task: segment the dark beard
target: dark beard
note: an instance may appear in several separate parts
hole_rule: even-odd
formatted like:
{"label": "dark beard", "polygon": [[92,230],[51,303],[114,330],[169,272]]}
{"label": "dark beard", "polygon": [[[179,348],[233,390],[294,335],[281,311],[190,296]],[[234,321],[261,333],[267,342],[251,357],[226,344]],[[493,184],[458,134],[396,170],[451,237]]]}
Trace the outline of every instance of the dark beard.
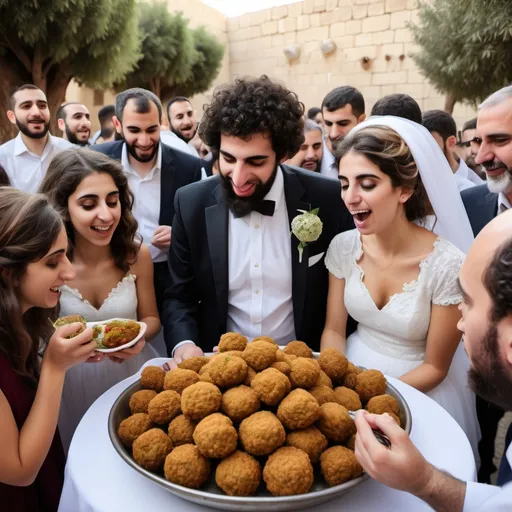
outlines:
{"label": "dark beard", "polygon": [[470,388],[478,395],[488,401],[497,405],[507,411],[512,410],[512,382],[499,355],[498,332],[496,322],[489,327],[480,344],[481,349],[472,362],[468,374]]}
{"label": "dark beard", "polygon": [[122,137],[122,139],[126,145],[128,153],[136,160],[139,162],[143,163],[147,163],[153,160],[158,151],[159,147],[158,143],[154,149],[152,153],[147,157],[142,158],[136,153],[136,149],[128,143],[124,137]]}
{"label": "dark beard", "polygon": [[89,145],[89,144],[88,140],[82,141],[78,139],[74,133],[70,131],[67,125],[65,125],[65,130],[68,141],[73,144],[80,146],[85,146]]}
{"label": "dark beard", "polygon": [[193,135],[191,138],[187,138],[180,132],[176,130],[171,126],[170,125],[170,130],[182,140],[186,143],[188,144],[194,137],[197,131],[197,125],[195,130]]}
{"label": "dark beard", "polygon": [[38,133],[33,133],[33,132],[29,130],[28,125],[26,124],[21,123],[17,118],[16,120],[16,124],[21,133],[22,133],[29,138],[34,139],[40,139],[45,137],[49,130],[50,125],[49,121],[48,123],[44,124],[44,129],[42,132]]}
{"label": "dark beard", "polygon": [[242,217],[252,212],[257,204],[261,202],[271,189],[277,173],[278,165],[276,165],[272,174],[265,183],[258,182],[252,195],[247,197],[240,197],[235,194],[230,177],[224,177],[219,165],[219,173],[221,180],[224,198],[228,207],[236,217]]}

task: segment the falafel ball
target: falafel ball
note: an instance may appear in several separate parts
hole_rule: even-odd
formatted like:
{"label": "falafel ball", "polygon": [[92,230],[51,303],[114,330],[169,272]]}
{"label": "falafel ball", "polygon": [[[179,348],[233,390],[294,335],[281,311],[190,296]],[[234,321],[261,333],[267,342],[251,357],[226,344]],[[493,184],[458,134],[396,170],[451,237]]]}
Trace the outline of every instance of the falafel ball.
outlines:
{"label": "falafel ball", "polygon": [[193,421],[182,414],[172,420],[169,425],[168,430],[168,435],[172,442],[174,446],[179,446],[185,444],[193,444],[193,435],[197,422]]}
{"label": "falafel ball", "polygon": [[164,385],[163,384],[164,390],[171,390],[175,391],[180,394],[182,393],[185,388],[191,385],[196,383],[200,381],[200,377],[195,371],[184,369],[176,368],[169,371],[165,374]]}
{"label": "falafel ball", "polygon": [[276,361],[276,347],[268,342],[262,341],[256,341],[248,344],[243,353],[242,357],[250,367],[257,371],[261,371],[267,368]]}
{"label": "falafel ball", "polygon": [[149,403],[153,398],[157,396],[157,392],[154,390],[149,390],[145,389],[136,392],[132,395],[129,401],[129,406],[132,414],[139,413],[147,413]]}
{"label": "falafel ball", "polygon": [[348,368],[348,360],[337,348],[327,348],[320,353],[318,360],[321,368],[331,380],[338,382],[342,379]]}
{"label": "falafel ball", "polygon": [[220,413],[214,413],[201,420],[197,425],[194,431],[193,438],[201,453],[203,455],[209,458],[223,458],[231,454],[236,450],[238,439],[238,435],[236,430],[233,426],[231,419]]}
{"label": "falafel ball", "polygon": [[263,471],[263,478],[271,494],[275,496],[286,496],[307,493],[313,484],[314,479],[313,468],[308,454],[301,450],[291,446],[280,448],[268,458]]}
{"label": "falafel ball", "polygon": [[226,391],[222,396],[222,401],[221,408],[224,414],[230,418],[234,422],[239,423],[244,419],[259,410],[261,405],[257,394],[251,387],[244,385],[240,385]]}
{"label": "falafel ball", "polygon": [[387,412],[383,414],[387,414],[392,417],[399,426],[402,427],[402,425],[401,420],[399,416],[391,412]]}
{"label": "falafel ball", "polygon": [[158,425],[168,424],[173,419],[181,413],[181,403],[180,395],[175,391],[169,389],[158,394],[149,402],[148,409],[148,413],[151,420]]}
{"label": "falafel ball", "polygon": [[348,364],[347,370],[342,380],[341,384],[347,388],[354,389],[356,385],[356,381],[357,375],[361,373],[363,370],[355,365],[349,361]]}
{"label": "falafel ball", "polygon": [[324,385],[330,388],[331,390],[334,387],[332,381],[323,370],[320,370],[319,378],[318,379],[315,385],[315,386],[319,386]]}
{"label": "falafel ball", "polygon": [[261,469],[260,465],[253,457],[246,453],[241,451],[236,451],[228,457],[222,460],[217,467],[215,476],[217,485],[228,495],[233,496],[250,496],[254,495],[261,481]]}
{"label": "falafel ball", "polygon": [[208,479],[210,472],[210,463],[208,459],[201,454],[198,447],[192,444],[187,444],[175,447],[165,460],[164,473],[167,480],[176,484],[191,488],[199,488]]}
{"label": "falafel ball", "polygon": [[283,350],[282,351],[279,347],[276,351],[276,362],[286,362],[286,355]]}
{"label": "falafel ball", "polygon": [[324,385],[316,385],[308,390],[315,398],[320,406],[328,402],[333,402],[338,403],[334,390]]}
{"label": "falafel ball", "polygon": [[251,383],[251,388],[256,392],[259,399],[267,405],[272,406],[278,405],[286,394],[290,393],[291,387],[290,380],[282,373],[278,370],[273,368],[267,368],[255,376]]}
{"label": "falafel ball", "polygon": [[218,346],[219,352],[223,352],[235,350],[239,351],[243,351],[246,347],[248,343],[248,338],[239,333],[231,332],[227,332],[221,336]]}
{"label": "falafel ball", "polygon": [[294,390],[285,397],[280,404],[277,411],[277,416],[284,426],[290,430],[304,429],[309,427],[320,418],[320,407],[316,399],[310,393],[303,389],[298,388]]}
{"label": "falafel ball", "polygon": [[159,428],[153,428],[139,435],[133,443],[133,458],[138,464],[146,469],[153,471],[158,471],[163,467],[166,457],[172,451],[172,443],[168,436]]}
{"label": "falafel ball", "polygon": [[181,395],[181,406],[184,415],[193,420],[199,420],[210,414],[216,412],[220,409],[222,398],[222,393],[218,387],[208,382],[199,382],[186,388]]}
{"label": "falafel ball", "polygon": [[352,451],[355,451],[355,448],[356,434],[354,434],[346,441],[345,446]]}
{"label": "falafel ball", "polygon": [[214,384],[221,388],[229,388],[243,383],[247,376],[248,367],[246,362],[240,357],[221,354],[215,357],[209,364],[208,372]]}
{"label": "falafel ball", "polygon": [[140,382],[141,386],[145,389],[150,389],[159,392],[163,390],[163,386],[165,374],[165,371],[161,367],[157,366],[148,366],[143,369],[141,373]]}
{"label": "falafel ball", "polygon": [[279,371],[288,377],[290,375],[291,371],[291,366],[287,363],[283,361],[277,361],[271,365],[270,368],[273,368]]}
{"label": "falafel ball", "polygon": [[263,341],[267,342],[276,346],[276,348],[278,347],[277,343],[270,337],[266,336],[260,336],[253,339],[252,338],[252,342],[259,341]]}
{"label": "falafel ball", "polygon": [[248,367],[248,371],[247,376],[243,384],[250,387],[252,381],[257,374],[257,373],[254,369],[249,366]]}
{"label": "falafel ball", "polygon": [[178,364],[178,368],[182,369],[186,369],[194,371],[198,373],[204,365],[208,363],[209,361],[208,357],[202,356],[195,356],[184,360]]}
{"label": "falafel ball", "polygon": [[121,422],[118,429],[118,435],[123,444],[128,447],[131,447],[133,443],[140,435],[153,427],[153,424],[147,413],[136,413]]}
{"label": "falafel ball", "polygon": [[360,397],[362,402],[366,402],[375,396],[384,394],[386,390],[387,384],[386,378],[384,376],[379,370],[365,370],[358,374],[356,378],[356,384],[354,389]]}
{"label": "falafel ball", "polygon": [[392,413],[398,417],[400,413],[400,407],[398,401],[392,396],[388,394],[380,395],[374,397],[369,400],[366,406],[366,410],[371,413],[375,414]]}
{"label": "falafel ball", "polygon": [[294,387],[307,389],[315,386],[320,373],[320,369],[317,362],[310,358],[299,357],[291,362],[290,381]]}
{"label": "falafel ball", "polygon": [[207,382],[213,384],[213,380],[212,380],[210,375],[209,372],[205,372],[200,375],[200,381],[205,382]]}
{"label": "falafel ball", "polygon": [[315,427],[309,427],[309,428],[288,433],[286,440],[286,445],[295,447],[307,453],[310,458],[312,464],[316,463],[319,459],[322,452],[328,448],[328,442],[325,436]]}
{"label": "falafel ball", "polygon": [[303,341],[299,341],[295,340],[290,342],[285,346],[284,350],[285,354],[290,355],[294,355],[298,357],[311,358],[313,357],[313,353],[311,349]]}
{"label": "falafel ball", "polygon": [[336,399],[335,401],[344,406],[347,410],[354,411],[361,409],[362,407],[361,401],[359,395],[353,390],[349,388],[343,386],[339,386],[334,389],[334,392]]}
{"label": "falafel ball", "polygon": [[277,417],[271,411],[259,411],[244,419],[240,425],[239,430],[239,437],[242,445],[246,452],[255,456],[261,456],[268,455],[284,444],[286,439],[286,435],[284,427]]}
{"label": "falafel ball", "polygon": [[323,404],[320,408],[320,417],[316,425],[319,430],[330,440],[337,443],[343,443],[352,435],[356,432],[355,423],[349,415],[347,409],[339,404],[330,402]]}
{"label": "falafel ball", "polygon": [[322,453],[320,460],[320,468],[325,480],[329,486],[339,485],[355,478],[363,473],[363,469],[357,460],[352,450],[343,446],[333,446]]}

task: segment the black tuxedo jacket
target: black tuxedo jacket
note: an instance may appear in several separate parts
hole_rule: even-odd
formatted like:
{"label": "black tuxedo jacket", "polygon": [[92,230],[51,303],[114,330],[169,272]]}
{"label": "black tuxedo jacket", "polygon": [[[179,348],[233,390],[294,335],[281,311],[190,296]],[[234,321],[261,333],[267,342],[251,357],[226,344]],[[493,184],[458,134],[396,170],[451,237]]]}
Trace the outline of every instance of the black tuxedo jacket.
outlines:
{"label": "black tuxedo jacket", "polygon": [[[162,157],[160,209],[159,224],[171,226],[175,215],[174,204],[175,194],[179,188],[197,181],[201,180],[201,160],[198,158],[175,149],[161,143]],[[104,154],[116,160],[121,161],[124,141],[117,141],[91,146],[91,149]]]}
{"label": "black tuxedo jacket", "polygon": [[[229,284],[228,267],[228,207],[224,201],[220,176],[216,176],[180,189],[176,195],[172,242],[169,254],[169,266],[171,277],[171,287],[166,291],[163,312],[164,334],[169,354],[176,344],[184,340],[192,340],[205,351],[210,351],[218,344],[220,336],[226,332]],[[291,234],[292,292],[296,339],[305,341],[313,350],[318,350],[325,321],[328,284],[328,273],[322,257],[315,265],[309,266],[309,259],[313,256],[326,252],[333,237],[340,232],[354,228],[353,220],[341,199],[340,182],[310,172],[283,165],[284,189],[289,221],[301,213],[296,210],[311,210],[319,207],[319,216],[323,223],[323,232],[318,240],[305,247],[301,264],[297,247],[299,240]],[[273,333],[262,333],[271,337]]]}
{"label": "black tuxedo jacket", "polygon": [[498,206],[498,194],[490,192],[486,184],[467,189],[461,192],[461,196],[471,225],[475,238],[483,228],[493,219],[497,216]]}

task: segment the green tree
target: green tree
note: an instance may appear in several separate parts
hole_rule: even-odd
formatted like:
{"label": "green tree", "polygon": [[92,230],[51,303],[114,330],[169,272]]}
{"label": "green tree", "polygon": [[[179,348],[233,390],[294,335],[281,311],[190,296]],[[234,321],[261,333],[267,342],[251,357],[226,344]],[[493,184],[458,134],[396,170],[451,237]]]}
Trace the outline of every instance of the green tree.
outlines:
{"label": "green tree", "polygon": [[512,11],[510,7],[510,0],[433,0],[420,5],[419,20],[416,25],[411,25],[414,41],[421,49],[411,56],[423,73],[439,92],[446,94],[445,110],[451,113],[457,101],[475,105],[494,91],[512,81]]}
{"label": "green tree", "polygon": [[224,55],[224,48],[203,26],[192,30],[188,26],[188,20],[180,13],[169,13],[166,4],[141,4],[140,8],[139,27],[140,37],[142,41],[141,51],[142,55],[135,68],[116,88],[121,89],[128,87],[147,87],[164,101],[177,94],[192,95],[207,90],[217,75]]}
{"label": "green tree", "polygon": [[[0,108],[4,113],[8,108],[8,98],[15,87],[25,83],[33,83],[46,92],[52,117],[52,128],[56,129],[55,112],[65,99],[66,88],[73,78],[82,84],[96,88],[109,87],[128,73],[138,60],[140,43],[137,24],[136,0],[36,0],[30,1],[0,0]],[[3,114],[0,123],[0,140],[8,140],[16,132]]]}

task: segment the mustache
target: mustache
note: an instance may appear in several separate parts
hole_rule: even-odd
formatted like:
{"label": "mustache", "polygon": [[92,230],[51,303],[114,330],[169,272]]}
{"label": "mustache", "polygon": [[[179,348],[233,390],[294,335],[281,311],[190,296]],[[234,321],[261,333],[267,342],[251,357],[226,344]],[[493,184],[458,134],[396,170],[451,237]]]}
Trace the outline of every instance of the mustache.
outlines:
{"label": "mustache", "polygon": [[501,168],[506,169],[510,171],[510,168],[504,163],[500,160],[496,159],[492,160],[491,160],[484,162],[481,164],[486,170],[491,171],[496,170]]}

